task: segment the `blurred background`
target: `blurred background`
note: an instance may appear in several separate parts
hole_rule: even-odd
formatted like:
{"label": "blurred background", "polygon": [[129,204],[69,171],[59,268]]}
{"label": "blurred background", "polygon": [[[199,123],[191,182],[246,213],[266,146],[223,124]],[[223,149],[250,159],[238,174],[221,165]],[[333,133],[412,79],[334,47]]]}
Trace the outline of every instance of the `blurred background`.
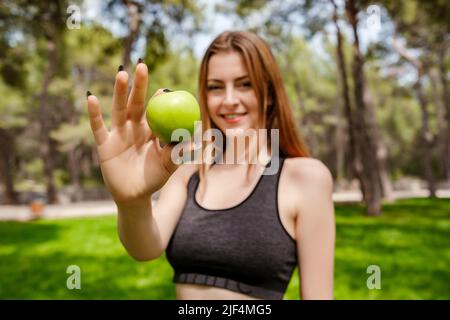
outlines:
{"label": "blurred background", "polygon": [[[313,156],[326,164],[334,176],[337,229],[335,295],[337,299],[450,299],[450,293],[450,130],[449,45],[450,3],[445,0],[369,1],[357,0],[277,1],[213,0],[106,0],[65,1],[3,0],[0,4],[0,298],[38,299],[43,298],[75,299],[80,298],[175,299],[171,270],[164,257],[148,263],[138,263],[128,257],[117,236],[115,207],[103,183],[86,108],[86,90],[99,96],[105,121],[109,124],[114,78],[119,64],[132,74],[138,58],[143,58],[150,71],[149,96],[159,88],[184,89],[196,94],[199,63],[209,43],[221,32],[227,30],[251,30],[263,37],[270,45],[278,61],[296,120]],[[68,265],[78,265],[81,271],[81,289],[68,289]],[[299,280],[297,270],[288,288],[287,299],[299,299]],[[378,266],[381,273],[380,286],[369,286],[370,266]]]}

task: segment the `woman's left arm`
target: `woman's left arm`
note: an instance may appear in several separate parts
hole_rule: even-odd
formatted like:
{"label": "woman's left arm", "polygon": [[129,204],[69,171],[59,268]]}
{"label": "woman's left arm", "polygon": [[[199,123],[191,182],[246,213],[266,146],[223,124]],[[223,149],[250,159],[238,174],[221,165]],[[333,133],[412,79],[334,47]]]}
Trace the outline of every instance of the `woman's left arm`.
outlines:
{"label": "woman's left arm", "polygon": [[299,269],[301,284],[300,294],[302,299],[334,299],[334,260],[335,238],[335,224],[334,207],[332,198],[333,186],[333,180],[330,172],[326,166],[318,160],[311,159],[305,164],[297,167],[296,182],[297,180],[300,193],[297,202],[297,217],[295,227],[297,243],[297,250],[299,261]]}

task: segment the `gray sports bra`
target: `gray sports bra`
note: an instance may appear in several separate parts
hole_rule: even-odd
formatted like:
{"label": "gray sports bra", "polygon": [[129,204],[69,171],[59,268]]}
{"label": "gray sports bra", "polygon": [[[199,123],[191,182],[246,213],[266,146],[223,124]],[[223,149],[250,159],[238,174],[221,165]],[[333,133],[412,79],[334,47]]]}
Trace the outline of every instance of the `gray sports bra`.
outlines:
{"label": "gray sports bra", "polygon": [[192,175],[188,183],[188,197],[179,221],[166,250],[166,256],[174,271],[173,281],[177,283],[188,283],[219,287],[242,293],[262,299],[282,299],[297,263],[296,242],[286,231],[280,220],[277,203],[278,199],[277,195],[279,179],[284,162],[284,158],[280,158],[280,166],[276,175],[261,175],[255,187],[251,193],[244,201],[230,208],[215,210],[206,209],[196,202],[195,196],[199,182],[199,177],[197,172]]}

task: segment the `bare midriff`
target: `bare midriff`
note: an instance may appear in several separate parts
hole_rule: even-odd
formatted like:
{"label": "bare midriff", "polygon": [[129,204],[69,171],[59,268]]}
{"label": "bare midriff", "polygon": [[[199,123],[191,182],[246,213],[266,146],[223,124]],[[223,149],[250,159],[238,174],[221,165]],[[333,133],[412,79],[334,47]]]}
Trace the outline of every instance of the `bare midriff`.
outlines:
{"label": "bare midriff", "polygon": [[222,288],[215,287],[211,286],[200,285],[194,284],[186,284],[176,283],[176,298],[180,300],[259,300],[257,298],[241,293]]}

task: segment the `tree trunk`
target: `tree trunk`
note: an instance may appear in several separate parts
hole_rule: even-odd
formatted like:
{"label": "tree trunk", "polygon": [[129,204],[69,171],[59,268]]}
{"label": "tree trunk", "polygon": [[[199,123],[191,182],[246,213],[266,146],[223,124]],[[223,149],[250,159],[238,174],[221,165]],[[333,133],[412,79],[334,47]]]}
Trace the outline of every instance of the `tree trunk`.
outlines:
{"label": "tree trunk", "polygon": [[394,201],[392,186],[387,163],[388,155],[388,150],[384,142],[381,131],[377,122],[376,113],[371,93],[367,84],[364,89],[365,90],[364,99],[367,108],[368,126],[370,127],[370,131],[373,133],[373,137],[376,148],[376,159],[379,170],[379,179],[380,185],[384,199],[390,202]]}
{"label": "tree trunk", "polygon": [[428,77],[430,80],[430,94],[433,99],[433,103],[435,106],[435,113],[434,117],[436,120],[436,143],[435,147],[437,147],[439,172],[444,179],[448,179],[448,167],[450,159],[446,157],[447,148],[447,144],[449,140],[447,130],[446,110],[442,100],[444,94],[444,90],[441,86],[441,81],[438,69],[430,69],[428,73]]}
{"label": "tree trunk", "polygon": [[297,94],[297,103],[302,114],[305,115],[306,113],[306,108],[304,102],[304,101],[302,98],[302,91],[303,93],[302,87],[300,81],[296,76],[294,80],[294,85],[295,91]]}
{"label": "tree trunk", "polygon": [[138,37],[141,19],[140,16],[141,5],[138,2],[130,0],[122,0],[127,9],[128,17],[128,34],[124,41],[123,66],[126,71],[130,74],[131,52]]}
{"label": "tree trunk", "polygon": [[43,85],[40,97],[39,117],[41,145],[40,146],[40,153],[44,162],[44,172],[46,180],[47,198],[48,203],[57,203],[57,194],[54,182],[54,177],[53,173],[54,169],[54,159],[53,159],[55,151],[54,142],[49,135],[51,130],[49,121],[50,117],[48,107],[49,102],[48,99],[48,88],[52,79],[56,74],[56,69],[58,58],[57,46],[56,44],[55,37],[49,37],[47,41],[47,68],[44,75]]}
{"label": "tree trunk", "polygon": [[414,86],[415,91],[421,108],[422,122],[421,132],[421,136],[424,158],[424,170],[431,198],[436,198],[436,182],[434,176],[432,167],[433,143],[434,138],[432,133],[429,127],[429,114],[427,106],[427,100],[424,94],[421,81],[422,79],[422,75],[420,71],[418,73],[418,78]]}
{"label": "tree trunk", "polygon": [[82,193],[80,181],[81,164],[82,152],[81,148],[78,145],[69,151],[68,155],[68,159],[70,179],[70,184],[72,189],[71,192],[71,201],[82,201]]}
{"label": "tree trunk", "polygon": [[[345,120],[341,120],[342,118],[342,107],[340,101],[337,101],[335,111],[335,115],[337,120],[336,124],[335,139],[335,160],[336,176],[336,180],[341,181],[345,176],[345,160],[346,144]],[[336,99],[339,100],[339,98]]]}
{"label": "tree trunk", "polygon": [[440,79],[442,87],[442,97],[443,103],[445,107],[446,131],[444,135],[444,164],[444,175],[447,180],[450,179],[450,93],[449,86],[447,78],[447,74],[445,66],[445,61],[447,50],[447,43],[444,41],[441,46],[441,49],[439,53],[439,71]]}
{"label": "tree trunk", "polygon": [[357,16],[358,12],[353,0],[346,0],[345,7],[348,19],[352,28],[354,37],[353,56],[353,61],[352,72],[354,85],[355,109],[355,134],[357,151],[361,156],[362,161],[361,166],[362,175],[360,181],[364,199],[367,205],[366,212],[368,215],[377,216],[381,214],[381,208],[382,192],[379,179],[380,174],[376,157],[376,147],[374,139],[368,123],[367,114],[367,107],[364,100],[364,92],[365,80],[363,68],[364,64],[364,60],[359,48],[358,23]]}
{"label": "tree trunk", "polygon": [[355,130],[350,99],[350,91],[348,82],[347,69],[346,63],[343,51],[343,47],[342,34],[338,22],[337,6],[334,0],[331,1],[334,7],[333,19],[336,29],[337,45],[336,49],[337,61],[337,66],[341,84],[341,91],[345,117],[346,118],[348,139],[349,143],[348,148],[349,152],[350,168],[352,176],[356,176],[360,181],[361,177],[361,161],[360,156],[356,154],[356,147]]}
{"label": "tree trunk", "polygon": [[421,141],[423,153],[424,169],[425,177],[427,181],[430,195],[433,199],[436,195],[436,180],[435,182],[432,166],[433,147],[435,139],[429,127],[429,114],[427,106],[427,99],[423,91],[422,82],[423,75],[426,73],[426,69],[421,61],[414,57],[393,38],[392,44],[394,49],[412,65],[416,69],[417,75],[417,80],[413,87],[421,109],[422,122],[421,133]]}
{"label": "tree trunk", "polygon": [[0,166],[1,178],[3,182],[4,188],[4,196],[3,204],[18,204],[18,200],[17,195],[14,189],[14,180],[13,182],[14,174],[14,143],[13,136],[4,129],[0,129]]}

